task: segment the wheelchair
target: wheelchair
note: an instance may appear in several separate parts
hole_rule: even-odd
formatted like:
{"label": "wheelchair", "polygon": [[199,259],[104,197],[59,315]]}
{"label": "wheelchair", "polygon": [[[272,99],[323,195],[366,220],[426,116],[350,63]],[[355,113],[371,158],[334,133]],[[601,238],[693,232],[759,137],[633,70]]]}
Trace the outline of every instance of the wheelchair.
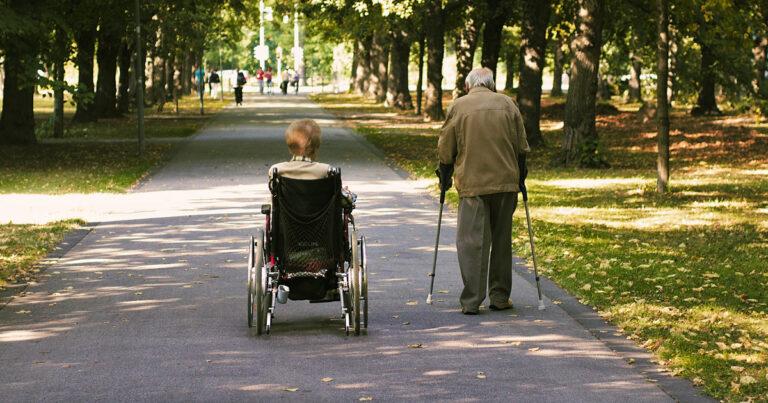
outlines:
{"label": "wheelchair", "polygon": [[307,300],[311,302],[323,302],[340,301],[346,336],[352,332],[358,336],[368,325],[368,281],[365,237],[357,234],[353,213],[355,197],[342,189],[340,171],[333,167],[326,178],[314,180],[293,179],[281,176],[275,168],[269,184],[272,204],[262,205],[261,212],[265,217],[265,227],[258,229],[250,239],[248,254],[248,327],[255,328],[257,336],[270,333],[277,305],[292,300]]}

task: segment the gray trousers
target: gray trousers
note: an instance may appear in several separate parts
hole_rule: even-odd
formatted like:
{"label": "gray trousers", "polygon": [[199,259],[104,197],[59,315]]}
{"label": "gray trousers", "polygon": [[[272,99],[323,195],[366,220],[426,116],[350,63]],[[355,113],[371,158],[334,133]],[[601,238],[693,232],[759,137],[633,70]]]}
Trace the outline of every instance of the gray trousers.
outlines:
{"label": "gray trousers", "polygon": [[468,309],[477,309],[486,297],[487,285],[490,285],[489,295],[491,304],[506,302],[510,297],[512,281],[512,260],[511,235],[512,217],[517,205],[517,192],[510,192],[460,198],[458,214],[457,241],[458,260],[464,285],[460,298],[461,305]]}

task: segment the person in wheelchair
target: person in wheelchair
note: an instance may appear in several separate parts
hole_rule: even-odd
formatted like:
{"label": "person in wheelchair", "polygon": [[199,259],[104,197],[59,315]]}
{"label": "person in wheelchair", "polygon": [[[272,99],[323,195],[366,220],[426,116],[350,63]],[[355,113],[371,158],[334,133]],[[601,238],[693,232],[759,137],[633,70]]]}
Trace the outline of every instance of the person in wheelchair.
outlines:
{"label": "person in wheelchair", "polygon": [[[313,119],[302,119],[291,123],[285,133],[285,141],[291,156],[290,160],[272,165],[269,169],[270,188],[273,188],[275,177],[304,180],[313,180],[327,178],[333,175],[340,176],[339,170],[330,165],[316,161],[318,151],[320,147],[321,130],[319,125]],[[277,300],[284,303],[287,298],[296,299],[308,299],[312,302],[323,302],[336,301],[340,300],[338,288],[328,287],[323,296],[313,295],[312,289],[318,287],[318,282],[310,277],[303,279],[292,279],[290,287],[282,284],[278,290]],[[309,268],[306,272],[310,272],[312,267],[320,267],[324,264],[315,257],[323,255],[322,247],[318,247],[316,253],[304,247],[288,256],[289,260],[301,261]],[[357,196],[346,188],[340,190],[339,203],[343,209],[350,212],[354,207]],[[292,200],[290,204],[304,205],[311,203],[307,200]],[[329,284],[335,282],[334,273],[327,272]]]}
{"label": "person in wheelchair", "polygon": [[[290,160],[272,165],[268,171],[270,182],[275,172],[286,178],[308,180],[325,178],[337,170],[331,165],[315,161],[321,142],[321,128],[313,119],[301,119],[291,123],[285,133],[285,139],[291,156]],[[357,196],[346,187],[341,190],[341,207],[353,209]]]}

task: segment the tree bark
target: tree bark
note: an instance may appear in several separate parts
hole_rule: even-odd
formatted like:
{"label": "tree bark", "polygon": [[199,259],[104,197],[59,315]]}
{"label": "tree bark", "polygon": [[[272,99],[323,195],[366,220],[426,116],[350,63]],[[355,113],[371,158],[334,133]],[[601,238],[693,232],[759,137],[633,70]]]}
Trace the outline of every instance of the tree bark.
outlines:
{"label": "tree bark", "polygon": [[562,38],[557,37],[554,42],[554,52],[553,56],[554,60],[553,73],[553,82],[552,89],[550,95],[553,96],[563,96],[562,86],[563,64],[564,61],[563,42]]}
{"label": "tree bark", "polygon": [[78,71],[78,87],[76,101],[76,110],[73,119],[76,122],[93,122],[97,120],[97,117],[94,100],[94,62],[96,31],[95,27],[87,27],[75,32],[74,38],[77,45],[77,54],[75,60]]}
{"label": "tree bark", "polygon": [[358,61],[359,59],[358,54],[359,42],[356,37],[353,42],[352,55],[352,59],[350,77],[350,83],[348,91],[349,93],[353,93],[355,89],[355,86],[357,74]]}
{"label": "tree bark", "polygon": [[561,160],[567,167],[576,164],[583,167],[603,167],[608,165],[599,151],[599,137],[595,126],[596,108],[596,100],[598,85],[598,71],[602,41],[603,11],[603,0],[579,0],[578,5],[577,33],[571,44],[571,63],[570,84],[566,102],[564,125],[564,134]]}
{"label": "tree bark", "polygon": [[53,70],[54,80],[58,82],[54,89],[53,126],[53,138],[62,138],[64,135],[64,94],[65,64],[70,52],[70,37],[63,29],[57,29],[55,35],[55,51]]}
{"label": "tree bark", "polygon": [[426,37],[423,32],[419,40],[418,63],[418,77],[416,91],[417,105],[417,109],[416,114],[421,116],[422,112],[423,88],[424,64],[424,60],[426,44]]}
{"label": "tree bark", "polygon": [[717,105],[715,94],[716,79],[715,75],[714,66],[716,59],[712,47],[699,38],[698,40],[701,50],[700,84],[700,88],[697,101],[697,105],[692,109],[691,114],[695,116],[708,115],[720,115],[721,113]]}
{"label": "tree bark", "polygon": [[486,11],[488,14],[483,32],[483,37],[481,61],[481,66],[489,68],[493,71],[494,79],[496,78],[497,66],[500,53],[503,27],[508,17],[506,3],[504,0],[487,0],[487,4]]}
{"label": "tree bark", "polygon": [[530,146],[535,147],[543,145],[544,143],[539,124],[541,107],[542,75],[545,62],[546,38],[546,32],[551,8],[549,0],[523,0],[523,14],[521,34],[521,51],[523,58],[520,68],[520,82],[517,95],[517,100],[524,122],[527,138]]}
{"label": "tree bark", "polygon": [[424,114],[426,119],[433,121],[443,120],[445,117],[442,104],[442,70],[444,54],[444,27],[445,17],[441,0],[429,0],[427,13],[429,22],[425,28],[426,32],[427,54],[427,88],[425,96]]}
{"label": "tree bark", "polygon": [[669,179],[669,161],[670,157],[669,144],[669,132],[670,128],[669,109],[669,104],[667,94],[667,88],[669,72],[669,7],[668,0],[657,0],[658,26],[657,49],[657,143],[658,150],[657,163],[657,192],[662,193],[667,192]]}
{"label": "tree bark", "polygon": [[130,93],[129,91],[131,83],[130,79],[131,69],[131,56],[132,52],[130,46],[126,43],[122,43],[118,58],[119,74],[119,80],[117,104],[117,110],[119,114],[126,114],[129,112],[130,104]]}
{"label": "tree bark", "polygon": [[363,95],[367,93],[370,82],[370,78],[371,72],[370,68],[371,64],[371,55],[370,51],[373,40],[372,36],[367,36],[358,41],[358,48],[356,49],[358,62],[357,65],[355,88],[356,93]]}
{"label": "tree bark", "polygon": [[629,102],[642,102],[641,79],[641,60],[634,52],[630,52],[630,69],[629,90]]}
{"label": "tree bark", "polygon": [[390,56],[391,62],[389,69],[389,76],[387,88],[387,98],[386,102],[388,106],[392,106],[399,109],[411,109],[413,106],[408,86],[408,70],[411,42],[411,34],[401,29],[395,29],[392,35]]}
{"label": "tree bark", "polygon": [[768,45],[768,37],[760,36],[755,41],[753,49],[753,59],[755,67],[755,76],[753,84],[753,91],[761,98],[766,98],[768,95],[768,82],[765,75],[766,71],[766,57]]}
{"label": "tree bark", "polygon": [[506,73],[506,78],[504,90],[508,92],[514,91],[515,65],[519,60],[519,52],[516,52],[517,48],[518,47],[509,45],[507,49],[505,57]]}
{"label": "tree bark", "polygon": [[456,67],[457,72],[456,75],[455,87],[452,94],[454,100],[466,94],[465,80],[467,75],[472,69],[479,31],[482,21],[475,6],[469,5],[465,9],[464,13],[465,20],[463,26],[459,30],[458,34],[455,39]]}
{"label": "tree bark", "polygon": [[36,81],[37,49],[34,38],[27,38],[16,35],[9,35],[4,51],[4,76],[2,113],[0,117],[0,144],[27,145],[36,143],[34,114],[33,109],[33,99]]}
{"label": "tree bark", "polygon": [[370,69],[371,73],[369,79],[369,84],[367,92],[368,96],[376,100],[376,102],[383,102],[386,100],[389,46],[386,34],[377,32],[373,37],[373,39],[370,50]]}
{"label": "tree bark", "polygon": [[110,118],[119,116],[117,109],[117,87],[116,83],[117,59],[121,45],[120,35],[113,31],[113,27],[106,27],[103,22],[98,34],[98,48],[97,52],[98,74],[95,102],[96,114],[98,118]]}

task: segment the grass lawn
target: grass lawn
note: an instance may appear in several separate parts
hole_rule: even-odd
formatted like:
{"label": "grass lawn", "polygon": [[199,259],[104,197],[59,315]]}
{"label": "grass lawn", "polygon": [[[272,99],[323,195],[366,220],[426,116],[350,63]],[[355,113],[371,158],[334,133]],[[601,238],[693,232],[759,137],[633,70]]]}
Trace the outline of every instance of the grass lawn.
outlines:
{"label": "grass lawn", "polygon": [[53,107],[51,98],[36,97],[35,102],[35,113],[40,144],[33,146],[0,146],[0,193],[34,193],[57,194],[65,193],[122,192],[130,189],[154,167],[169,157],[173,147],[172,143],[161,139],[186,137],[196,132],[232,99],[218,100],[205,99],[205,115],[199,116],[199,100],[191,96],[180,99],[178,115],[174,110],[173,103],[167,103],[162,113],[155,108],[146,108],[146,138],[158,140],[147,143],[146,156],[137,157],[136,143],[131,140],[136,139],[136,121],[134,115],[112,119],[102,119],[94,123],[71,123],[74,107],[67,103],[65,109],[65,140],[53,142],[46,139],[51,135],[49,122]]}
{"label": "grass lawn", "polygon": [[[602,106],[597,125],[611,169],[597,170],[553,168],[550,162],[559,149],[562,133],[563,99],[543,99],[542,129],[548,146],[534,150],[530,158],[529,194],[542,272],[618,326],[628,336],[655,353],[659,362],[673,373],[690,378],[712,396],[729,401],[768,400],[768,124],[745,115],[699,118],[688,117],[682,109],[672,114],[671,153],[671,191],[665,195],[655,193],[655,125],[643,122],[635,115],[638,105]],[[426,123],[411,113],[399,113],[352,95],[319,95],[314,99],[351,125],[415,177],[434,177],[437,135],[440,123]],[[514,218],[515,237],[512,241],[520,255],[529,256],[523,211]],[[448,197],[454,205],[458,199],[453,189]]]}
{"label": "grass lawn", "polygon": [[30,281],[36,277],[37,271],[34,267],[35,263],[48,254],[55,246],[61,242],[67,232],[83,224],[80,220],[66,220],[40,225],[24,225],[10,224],[0,225],[0,289],[11,283]]}

